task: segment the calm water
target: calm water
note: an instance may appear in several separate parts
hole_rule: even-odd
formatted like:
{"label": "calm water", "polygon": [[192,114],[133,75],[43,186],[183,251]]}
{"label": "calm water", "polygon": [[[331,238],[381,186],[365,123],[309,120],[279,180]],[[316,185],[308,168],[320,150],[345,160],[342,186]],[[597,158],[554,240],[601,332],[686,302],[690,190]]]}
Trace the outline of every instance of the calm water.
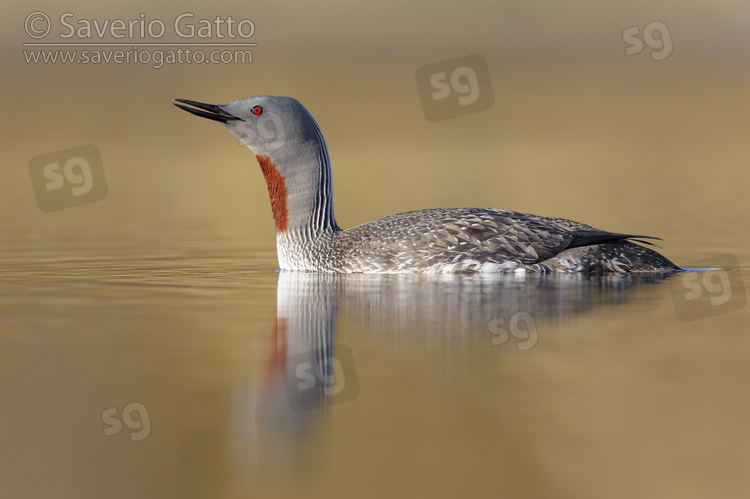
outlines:
{"label": "calm water", "polygon": [[18,236],[3,254],[0,294],[1,497],[383,497],[398,488],[403,496],[472,497],[732,497],[750,485],[746,472],[750,457],[747,315],[739,268],[669,277],[495,276],[338,276],[276,272],[274,247],[248,247],[229,236],[208,241],[198,232],[178,233],[166,241],[157,234],[134,234],[119,240],[67,232],[48,232],[43,240]]}

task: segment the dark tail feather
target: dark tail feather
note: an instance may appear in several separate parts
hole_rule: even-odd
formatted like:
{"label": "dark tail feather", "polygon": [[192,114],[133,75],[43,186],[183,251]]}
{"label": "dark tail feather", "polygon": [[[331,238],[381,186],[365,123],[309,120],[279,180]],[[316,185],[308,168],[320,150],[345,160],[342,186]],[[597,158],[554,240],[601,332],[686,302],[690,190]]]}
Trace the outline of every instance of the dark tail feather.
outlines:
{"label": "dark tail feather", "polygon": [[[662,249],[660,245],[647,241],[641,239],[637,239],[630,237],[632,238],[627,238],[630,239],[636,242],[647,245],[657,248]],[[651,239],[662,240],[664,239],[652,236],[633,236],[638,238],[647,237]]]}
{"label": "dark tail feather", "polygon": [[595,231],[579,231],[575,233],[573,238],[567,248],[572,248],[614,242],[625,240],[632,240],[636,242],[660,248],[661,247],[652,242],[643,240],[644,239],[662,240],[661,238],[652,236],[613,233],[604,231]]}

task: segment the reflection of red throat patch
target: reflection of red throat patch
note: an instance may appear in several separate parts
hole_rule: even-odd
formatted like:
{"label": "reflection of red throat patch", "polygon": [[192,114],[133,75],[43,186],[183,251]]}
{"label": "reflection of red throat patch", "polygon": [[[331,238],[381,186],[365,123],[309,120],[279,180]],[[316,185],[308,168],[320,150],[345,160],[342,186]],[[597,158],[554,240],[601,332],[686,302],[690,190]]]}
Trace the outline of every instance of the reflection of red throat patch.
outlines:
{"label": "reflection of red throat patch", "polygon": [[287,201],[287,192],[284,178],[269,158],[264,155],[255,155],[258,161],[264,176],[267,183],[275,225],[277,232],[282,232],[286,230],[288,222]]}

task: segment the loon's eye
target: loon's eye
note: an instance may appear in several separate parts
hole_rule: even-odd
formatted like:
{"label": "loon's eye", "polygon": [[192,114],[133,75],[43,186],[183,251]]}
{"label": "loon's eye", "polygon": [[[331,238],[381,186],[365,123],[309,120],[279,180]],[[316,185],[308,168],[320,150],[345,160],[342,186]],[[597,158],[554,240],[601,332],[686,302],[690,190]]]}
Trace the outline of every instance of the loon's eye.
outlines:
{"label": "loon's eye", "polygon": [[256,116],[262,115],[263,109],[261,106],[257,105],[251,109],[251,113]]}

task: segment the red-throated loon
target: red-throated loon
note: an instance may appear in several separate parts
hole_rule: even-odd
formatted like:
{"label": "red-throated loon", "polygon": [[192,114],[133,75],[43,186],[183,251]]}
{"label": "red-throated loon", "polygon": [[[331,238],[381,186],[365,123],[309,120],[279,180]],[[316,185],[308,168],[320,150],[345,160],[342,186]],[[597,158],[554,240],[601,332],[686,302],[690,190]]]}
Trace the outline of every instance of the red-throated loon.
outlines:
{"label": "red-throated loon", "polygon": [[419,210],[389,216],[342,230],[335,221],[330,161],[325,139],[315,118],[302,104],[293,98],[277,96],[254,96],[240,99],[224,105],[215,105],[175,98],[176,106],[195,115],[220,122],[255,153],[267,183],[277,234],[277,250],[280,269],[288,270],[346,273],[403,272],[463,273],[524,271],[539,272],[625,273],[632,272],[673,272],[681,269],[655,251],[630,241],[656,238],[647,236],[607,232],[579,222],[493,208],[452,208]]}

